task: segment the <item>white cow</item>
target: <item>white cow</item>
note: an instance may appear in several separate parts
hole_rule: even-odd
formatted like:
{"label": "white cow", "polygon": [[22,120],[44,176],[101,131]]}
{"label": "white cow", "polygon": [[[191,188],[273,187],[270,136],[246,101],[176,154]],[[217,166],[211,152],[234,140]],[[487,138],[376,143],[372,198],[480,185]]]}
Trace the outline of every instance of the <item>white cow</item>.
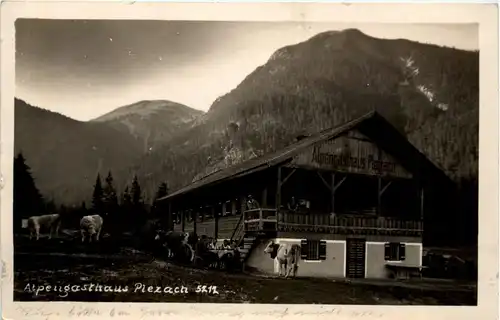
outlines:
{"label": "white cow", "polygon": [[40,230],[42,228],[50,229],[49,234],[49,239],[52,239],[52,234],[58,235],[59,230],[61,223],[61,218],[59,214],[49,214],[51,215],[33,216],[28,219],[28,228],[30,232],[30,241],[35,233],[36,235],[36,240],[39,240]]}
{"label": "white cow", "polygon": [[95,234],[96,238],[96,241],[99,241],[99,236],[101,232],[103,224],[103,220],[101,216],[99,215],[89,215],[83,217],[80,222],[81,233],[82,237],[82,242],[86,241],[85,240],[85,236],[88,235],[89,241],[90,243],[92,240],[92,238]]}
{"label": "white cow", "polygon": [[282,276],[284,273],[285,278],[291,275],[295,278],[298,267],[298,263],[300,256],[301,246],[297,244],[278,244],[271,240],[264,250],[265,253],[270,254],[271,258],[276,260],[279,265],[279,276]]}

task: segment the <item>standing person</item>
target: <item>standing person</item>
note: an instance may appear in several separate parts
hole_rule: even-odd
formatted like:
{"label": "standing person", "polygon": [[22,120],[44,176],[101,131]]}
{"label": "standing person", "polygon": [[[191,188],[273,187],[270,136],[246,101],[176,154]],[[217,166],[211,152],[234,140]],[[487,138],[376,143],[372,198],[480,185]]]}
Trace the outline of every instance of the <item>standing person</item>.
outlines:
{"label": "standing person", "polygon": [[256,209],[260,208],[260,206],[258,202],[254,199],[252,195],[250,195],[248,196],[247,205],[247,209],[250,210]]}

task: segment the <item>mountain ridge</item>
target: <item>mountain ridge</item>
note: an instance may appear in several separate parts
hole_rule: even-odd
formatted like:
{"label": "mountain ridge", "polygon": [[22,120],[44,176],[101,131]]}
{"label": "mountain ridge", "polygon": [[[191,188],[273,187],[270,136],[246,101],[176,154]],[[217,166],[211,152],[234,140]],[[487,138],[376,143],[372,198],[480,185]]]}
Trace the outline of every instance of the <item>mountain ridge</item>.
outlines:
{"label": "mountain ridge", "polygon": [[[174,189],[190,183],[191,179],[181,177],[175,172],[190,172],[200,166],[221,167],[225,166],[211,164],[217,157],[221,165],[227,140],[224,130],[229,122],[239,122],[244,142],[258,154],[286,146],[302,130],[313,132],[344,122],[370,110],[377,110],[399,129],[405,133],[413,144],[448,174],[458,178],[452,163],[440,148],[446,147],[446,136],[453,133],[444,133],[437,143],[429,144],[433,128],[438,123],[439,130],[454,130],[453,134],[470,136],[471,148],[460,146],[461,150],[452,149],[450,153],[473,154],[473,159],[461,175],[469,177],[477,176],[477,133],[474,127],[478,122],[477,112],[478,108],[478,52],[462,50],[419,43],[407,40],[373,38],[358,32],[347,31],[319,34],[301,43],[278,49],[264,65],[258,67],[251,73],[234,89],[214,101],[201,124],[175,140],[176,149],[168,146],[156,151],[164,155],[171,155],[172,159],[158,158],[154,154],[145,159],[142,166],[136,165],[133,170],[146,171],[148,175],[169,177],[173,182]],[[469,121],[466,130],[455,130],[450,123],[466,114]],[[190,164],[175,159],[199,152],[199,158]],[[156,166],[148,161],[162,163],[162,170],[149,172]],[[198,176],[201,172],[193,172],[192,176]],[[449,79],[458,79],[456,84]]]}
{"label": "mountain ridge", "polygon": [[[118,185],[124,185],[136,173],[145,192],[152,196],[161,182],[167,181],[172,191],[214,172],[256,156],[282,148],[294,141],[296,136],[303,133],[312,133],[340,124],[369,111],[376,110],[384,116],[422,152],[456,181],[463,179],[477,179],[478,139],[479,52],[442,47],[402,39],[378,39],[353,30],[322,33],[298,44],[286,46],[275,51],[265,64],[258,67],[233,89],[213,102],[208,111],[195,114],[192,120],[171,132],[166,129],[176,126],[155,125],[157,131],[147,129],[156,117],[133,116],[141,133],[134,135],[120,117],[112,117],[106,121],[90,121],[95,124],[103,124],[126,136],[137,157],[128,158],[128,164],[123,161],[109,164]],[[114,144],[125,144],[118,139]]]}

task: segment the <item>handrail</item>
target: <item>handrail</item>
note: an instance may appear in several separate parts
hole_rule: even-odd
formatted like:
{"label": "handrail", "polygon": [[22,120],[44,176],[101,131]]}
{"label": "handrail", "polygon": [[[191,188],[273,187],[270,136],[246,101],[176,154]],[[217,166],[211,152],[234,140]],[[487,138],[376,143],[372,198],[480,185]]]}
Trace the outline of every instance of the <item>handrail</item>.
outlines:
{"label": "handrail", "polygon": [[233,239],[234,241],[234,235],[235,237],[237,230],[238,232],[241,227],[242,223],[243,220],[244,222],[244,214],[241,214],[240,219],[239,219],[237,224],[233,231],[233,232],[230,238],[232,242]]}
{"label": "handrail", "polygon": [[245,210],[245,212],[257,212],[262,210],[263,211],[278,211],[274,208],[255,208],[257,209],[253,209]]}

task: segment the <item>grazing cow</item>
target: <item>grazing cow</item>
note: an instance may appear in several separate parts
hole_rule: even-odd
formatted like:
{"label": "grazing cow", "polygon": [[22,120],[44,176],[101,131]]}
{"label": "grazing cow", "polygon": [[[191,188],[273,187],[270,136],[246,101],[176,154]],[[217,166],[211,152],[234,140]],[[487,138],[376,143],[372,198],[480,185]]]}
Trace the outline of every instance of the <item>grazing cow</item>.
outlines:
{"label": "grazing cow", "polygon": [[230,249],[225,249],[219,250],[219,265],[220,269],[224,269],[230,271],[236,268],[240,263],[240,253],[239,248],[228,248]]}
{"label": "grazing cow", "polygon": [[196,258],[195,263],[200,266],[215,268],[217,267],[219,258],[217,254],[210,250],[209,246],[211,243],[209,239],[204,235],[203,235],[196,245]]}
{"label": "grazing cow", "polygon": [[139,231],[139,236],[137,240],[136,240],[138,245],[145,250],[150,250],[154,252],[158,251],[164,248],[160,244],[156,239],[156,237],[161,230],[161,226],[158,220],[148,220],[141,228]]}
{"label": "grazing cow", "polygon": [[51,239],[53,232],[57,237],[61,223],[61,216],[58,214],[49,214],[51,215],[33,216],[28,219],[28,228],[30,232],[30,241],[35,233],[36,237],[36,240],[39,240],[40,228],[49,229],[49,239]]}
{"label": "grazing cow", "polygon": [[179,260],[193,262],[195,257],[195,253],[190,243],[194,243],[193,239],[194,235],[189,233],[172,231],[169,231],[165,233],[158,232],[154,240],[160,241],[167,250],[169,258],[175,258]]}
{"label": "grazing cow", "polygon": [[80,226],[82,238],[82,242],[86,241],[85,240],[85,236],[88,235],[89,241],[90,243],[92,240],[92,238],[95,234],[96,238],[96,241],[99,241],[99,236],[101,232],[103,224],[103,220],[101,216],[99,215],[87,215],[89,216],[84,216],[80,221]]}
{"label": "grazing cow", "polygon": [[300,252],[301,248],[300,245],[294,244],[278,244],[271,240],[264,250],[264,252],[270,254],[271,258],[276,260],[279,265],[279,276],[282,276],[283,270],[287,279],[291,273],[295,278],[298,267],[298,263],[300,256]]}

